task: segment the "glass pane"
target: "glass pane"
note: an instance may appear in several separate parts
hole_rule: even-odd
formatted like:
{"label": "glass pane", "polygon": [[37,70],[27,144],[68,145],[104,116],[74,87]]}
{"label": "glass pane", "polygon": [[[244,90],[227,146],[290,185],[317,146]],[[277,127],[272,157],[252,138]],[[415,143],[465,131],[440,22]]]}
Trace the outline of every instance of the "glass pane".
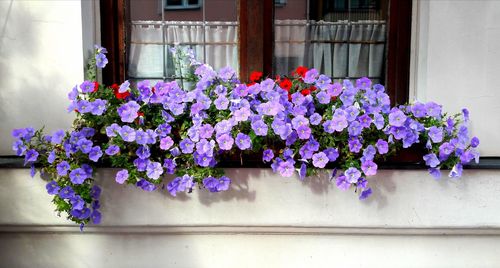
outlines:
{"label": "glass pane", "polygon": [[[201,4],[197,9],[163,9],[163,13],[158,11],[167,2],[148,1],[130,0],[130,41],[128,57],[128,77],[133,78],[182,79],[188,70],[186,66],[180,67],[176,54],[172,54],[172,48],[176,47],[178,52],[182,50],[184,54],[192,52],[197,61],[210,64],[216,70],[229,65],[238,71],[237,34],[238,30],[237,13],[237,2],[232,0],[208,0],[204,1],[182,0],[180,2],[191,5]],[[175,2],[169,0],[169,4]]]}
{"label": "glass pane", "polygon": [[284,6],[276,8],[275,17],[275,43],[274,70],[276,74],[288,74],[298,66],[302,65],[313,68],[336,79],[350,78],[354,79],[365,76],[372,78],[377,82],[383,82],[386,47],[386,27],[388,0],[322,0],[318,1],[296,0],[289,0]]}

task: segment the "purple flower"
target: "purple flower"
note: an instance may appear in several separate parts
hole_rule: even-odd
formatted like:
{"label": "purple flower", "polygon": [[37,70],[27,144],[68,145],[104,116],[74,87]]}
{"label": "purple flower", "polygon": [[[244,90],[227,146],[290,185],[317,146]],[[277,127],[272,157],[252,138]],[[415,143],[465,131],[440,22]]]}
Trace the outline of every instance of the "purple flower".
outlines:
{"label": "purple flower", "polygon": [[305,75],[304,80],[305,83],[311,84],[315,82],[317,77],[318,77],[318,72],[315,68],[308,70]]}
{"label": "purple flower", "polygon": [[146,174],[149,178],[157,180],[163,173],[163,169],[160,163],[156,162],[149,162],[146,169]]}
{"label": "purple flower", "polygon": [[215,130],[217,135],[223,134],[225,133],[229,133],[231,130],[233,126],[233,124],[228,120],[223,120],[219,122],[215,125]]}
{"label": "purple flower", "polygon": [[234,141],[232,137],[230,135],[226,134],[222,134],[216,139],[220,149],[223,150],[230,150],[232,147],[234,143]]}
{"label": "purple flower", "polygon": [[326,89],[328,94],[332,97],[334,97],[339,96],[342,92],[342,85],[339,83],[333,83],[335,84],[331,84],[327,85]]}
{"label": "purple flower", "polygon": [[225,97],[221,95],[214,101],[215,106],[217,110],[226,110],[228,108],[229,104],[229,100]]}
{"label": "purple flower", "polygon": [[88,177],[88,175],[83,168],[77,168],[71,171],[69,176],[72,183],[77,184],[82,184]]}
{"label": "purple flower", "polygon": [[471,146],[471,147],[476,148],[480,143],[479,139],[477,137],[473,137],[470,142]]}
{"label": "purple flower", "polygon": [[327,155],[323,152],[321,152],[313,154],[312,158],[313,162],[313,165],[318,168],[324,168],[329,161],[329,159]]}
{"label": "purple flower", "polygon": [[[344,130],[348,125],[347,118],[344,116],[334,116],[331,122],[335,131],[340,132]],[[333,132],[328,132],[331,133]],[[325,129],[326,131],[326,128]]]}
{"label": "purple flower", "polygon": [[120,147],[116,145],[112,145],[112,143],[105,151],[106,154],[110,156],[112,156],[120,152]]}
{"label": "purple flower", "polygon": [[98,146],[94,146],[89,153],[89,159],[95,162],[97,162],[99,159],[103,154],[101,148]]}
{"label": "purple flower", "polygon": [[329,95],[324,91],[319,92],[316,96],[316,97],[319,103],[323,104],[327,104],[330,103],[330,97],[331,99],[330,95]]}
{"label": "purple flower", "polygon": [[76,100],[76,99],[79,94],[78,90],[78,86],[74,86],[70,92],[68,94],[68,99],[71,100]]}
{"label": "purple flower", "polygon": [[95,55],[96,65],[97,67],[101,69],[105,67],[108,62],[108,59],[107,59],[105,54],[103,53],[98,53]]}
{"label": "purple flower", "polygon": [[220,181],[213,177],[206,177],[208,178],[204,178],[202,182],[204,187],[211,192],[218,192],[217,187]]}
{"label": "purple flower", "polygon": [[251,126],[256,135],[261,136],[266,136],[268,132],[268,128],[267,124],[263,123],[265,122],[261,120],[256,120],[252,122],[251,121]]}
{"label": "purple flower", "polygon": [[204,138],[206,139],[211,138],[213,133],[214,129],[210,124],[203,124],[199,129],[199,134],[200,138]]}
{"label": "purple flower", "polygon": [[47,158],[48,163],[52,164],[55,161],[56,157],[55,150],[52,150],[49,154]]}
{"label": "purple flower", "polygon": [[128,126],[124,126],[120,129],[119,133],[121,137],[124,141],[131,142],[135,141],[136,135],[136,131],[132,128]]}
{"label": "purple flower", "polygon": [[343,175],[342,175],[338,177],[337,177],[336,181],[336,185],[340,190],[345,191],[349,189],[351,185],[351,184],[348,180],[347,182],[347,177]]}
{"label": "purple flower", "polygon": [[58,130],[54,132],[51,137],[51,143],[54,144],[61,144],[62,141],[65,135],[65,134],[64,130]]}
{"label": "purple flower", "polygon": [[[90,212],[91,213],[89,208],[83,208],[82,210],[76,209],[72,209],[70,212],[71,216],[72,216],[78,219],[82,220],[86,219],[90,216]],[[83,227],[80,228],[83,229]]]}
{"label": "purple flower", "polygon": [[231,183],[231,181],[228,177],[224,176],[222,176],[219,180],[219,184],[217,186],[217,190],[220,191],[224,191],[228,190]]}
{"label": "purple flower", "polygon": [[39,154],[35,149],[31,149],[26,152],[24,164],[25,166],[28,163],[32,163],[36,161],[37,161]]}
{"label": "purple flower", "polygon": [[304,180],[306,176],[307,172],[307,167],[305,163],[302,163],[300,168],[299,171],[299,178],[302,180]]}
{"label": "purple flower", "polygon": [[101,213],[97,210],[93,210],[90,217],[91,217],[92,223],[95,224],[100,224],[101,222]]}
{"label": "purple flower", "polygon": [[94,90],[95,84],[91,81],[87,81],[89,80],[85,81],[80,85],[80,89],[81,89],[83,93],[89,93],[93,91]]}
{"label": "purple flower", "polygon": [[373,160],[376,154],[376,150],[374,146],[372,145],[368,145],[363,151],[363,156],[365,160]]}
{"label": "purple flower", "polygon": [[82,210],[84,207],[85,203],[83,199],[78,195],[76,195],[71,198],[70,197],[70,202],[72,206],[72,208],[78,210]]}
{"label": "purple flower", "polygon": [[152,183],[148,181],[143,178],[139,178],[141,179],[136,183],[136,186],[140,188],[145,191],[150,192],[156,190],[156,186]]}
{"label": "purple flower", "polygon": [[372,160],[367,160],[362,163],[361,168],[363,172],[366,176],[371,176],[376,175],[378,166],[377,166],[376,162],[375,164]]}
{"label": "purple flower", "polygon": [[441,106],[434,102],[429,102],[425,104],[426,112],[427,110],[427,115],[437,118],[441,118],[441,114],[442,110]]}
{"label": "purple flower", "polygon": [[200,154],[197,152],[194,153],[195,163],[199,165],[199,166],[206,167],[210,166],[213,162],[214,160],[212,156],[208,156],[207,154]]}
{"label": "purple flower", "polygon": [[128,170],[124,169],[119,171],[118,171],[116,175],[115,179],[117,183],[122,184],[128,179],[129,175]]}
{"label": "purple flower", "polygon": [[411,110],[414,116],[417,118],[425,117],[426,115],[426,108],[425,104],[417,102],[412,105],[414,106],[411,106]]}
{"label": "purple flower", "polygon": [[263,151],[263,161],[266,162],[270,162],[272,161],[274,157],[274,153],[273,153],[272,149],[267,149]]}
{"label": "purple flower", "polygon": [[316,82],[316,86],[323,90],[327,88],[330,84],[331,83],[331,79],[327,76],[322,74],[323,75],[320,75]]}
{"label": "purple flower", "polygon": [[247,135],[242,133],[238,133],[235,140],[236,145],[237,145],[240,150],[245,150],[251,148],[251,146],[252,146],[250,137]]}
{"label": "purple flower", "polygon": [[119,87],[119,88],[118,92],[120,93],[124,93],[124,92],[128,91],[128,90],[130,87],[130,82],[127,80],[123,82]]}
{"label": "purple flower", "polygon": [[93,144],[93,142],[87,139],[83,138],[78,141],[76,145],[77,145],[81,152],[87,154],[91,151]]}
{"label": "purple flower", "polygon": [[326,155],[327,156],[329,161],[332,162],[336,161],[337,157],[338,159],[339,154],[338,150],[335,148],[330,148],[332,147],[328,148],[323,151]]}
{"label": "purple flower", "polygon": [[140,146],[136,151],[137,156],[141,159],[146,159],[150,157],[151,155],[150,150],[148,146]]}
{"label": "purple flower", "polygon": [[167,175],[168,174],[174,174],[176,166],[175,160],[169,159],[168,158],[164,160],[163,167],[165,167]]}
{"label": "purple flower", "polygon": [[140,129],[136,131],[135,138],[136,143],[142,145],[146,145],[148,142],[148,136],[146,132]]}
{"label": "purple flower", "polygon": [[369,197],[372,193],[372,189],[370,188],[367,189],[361,192],[360,197],[359,195],[359,200],[363,200]]}
{"label": "purple flower", "polygon": [[63,161],[58,164],[57,163],[56,169],[59,176],[66,176],[68,171],[70,168],[70,166],[67,161]]}
{"label": "purple flower", "polygon": [[389,124],[396,127],[400,127],[404,125],[405,122],[407,117],[406,116],[401,110],[398,110],[396,109],[389,114]]}
{"label": "purple flower", "polygon": [[359,140],[358,138],[350,138],[348,142],[348,146],[350,151],[354,153],[359,153],[362,147],[362,145]]}
{"label": "purple flower", "polygon": [[310,116],[310,124],[313,125],[319,125],[321,123],[322,117],[322,116],[317,113],[314,113],[314,114]]}
{"label": "purple flower", "polygon": [[382,155],[387,153],[389,148],[388,143],[387,141],[380,139],[379,139],[376,144],[377,149],[379,153],[380,154]]}
{"label": "purple flower", "polygon": [[295,161],[292,159],[288,159],[288,160],[280,162],[277,169],[281,176],[286,177],[290,177],[293,175],[295,168],[294,170],[294,165]]}
{"label": "purple flower", "polygon": [[425,161],[427,166],[434,168],[438,166],[440,163],[440,162],[437,157],[434,153],[431,153],[423,156],[423,160]]}
{"label": "purple flower", "polygon": [[443,139],[443,129],[444,128],[440,127],[433,126],[429,128],[428,134],[433,143],[437,143],[441,142]]}
{"label": "purple flower", "polygon": [[463,169],[463,168],[462,164],[458,163],[452,169],[449,174],[449,177],[456,178],[457,178],[461,177]]}
{"label": "purple flower", "polygon": [[385,120],[383,116],[384,115],[382,115],[378,113],[377,113],[375,114],[374,115],[374,123],[377,129],[379,130],[383,128],[384,128],[385,124]]}
{"label": "purple flower", "polygon": [[195,146],[194,142],[189,139],[190,138],[184,138],[179,144],[180,147],[182,152],[185,154],[189,154],[193,153],[194,147]]}
{"label": "purple flower", "polygon": [[123,122],[132,123],[138,116],[138,112],[140,108],[140,106],[137,102],[133,101],[130,101],[120,106],[117,110],[118,114],[120,115],[122,123]]}
{"label": "purple flower", "polygon": [[74,190],[69,186],[67,186],[63,188],[59,191],[59,197],[63,199],[67,199],[71,198],[75,195]]}
{"label": "purple flower", "polygon": [[114,123],[107,127],[106,128],[106,135],[109,137],[116,137],[119,132],[121,131],[121,128],[118,124]]}
{"label": "purple flower", "polygon": [[167,136],[161,139],[160,140],[160,149],[164,150],[168,150],[174,143],[171,137]]}
{"label": "purple flower", "polygon": [[90,109],[91,114],[96,115],[102,115],[106,109],[107,100],[97,99],[94,102],[90,103],[91,108]]}
{"label": "purple flower", "polygon": [[344,174],[346,178],[347,182],[352,183],[356,183],[361,176],[361,173],[357,168],[353,167],[349,167],[344,173]]}
{"label": "purple flower", "polygon": [[244,107],[245,108],[241,108],[235,111],[234,112],[234,118],[236,122],[244,121],[248,120],[248,118],[250,115],[250,111],[249,109]]}
{"label": "purple flower", "polygon": [[310,138],[311,134],[311,129],[306,125],[301,125],[301,126],[297,128],[297,133],[299,138],[303,140],[306,140]]}
{"label": "purple flower", "polygon": [[53,195],[55,195],[59,193],[60,188],[56,181],[49,181],[51,182],[47,183],[46,187],[48,194]]}
{"label": "purple flower", "polygon": [[176,196],[177,192],[182,192],[190,189],[194,186],[193,177],[188,175],[189,174],[186,174],[182,177],[178,177],[176,178],[167,185],[167,189],[172,196]]}
{"label": "purple flower", "polygon": [[348,128],[348,132],[350,136],[358,136],[360,135],[362,131],[362,127],[360,123],[357,121],[352,121]]}

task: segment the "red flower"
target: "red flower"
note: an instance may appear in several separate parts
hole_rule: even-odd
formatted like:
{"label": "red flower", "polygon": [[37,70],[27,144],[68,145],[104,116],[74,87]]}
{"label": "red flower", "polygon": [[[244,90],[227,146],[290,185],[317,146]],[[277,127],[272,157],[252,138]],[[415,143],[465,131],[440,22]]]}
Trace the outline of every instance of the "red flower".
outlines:
{"label": "red flower", "polygon": [[302,77],[305,77],[305,75],[308,70],[307,68],[303,66],[300,66],[296,68],[295,73]]}
{"label": "red flower", "polygon": [[290,91],[290,90],[292,86],[292,82],[288,79],[286,78],[280,82],[279,85],[282,88],[288,91]]}
{"label": "red flower", "polygon": [[301,92],[303,96],[305,96],[310,95],[311,91],[308,89],[303,89]]}
{"label": "red flower", "polygon": [[94,91],[93,89],[92,93],[97,92],[99,87],[99,83],[95,81],[94,84]]}
{"label": "red flower", "polygon": [[114,93],[117,99],[123,99],[128,98],[126,97],[130,96],[130,93],[128,91],[123,93],[119,93],[119,85],[115,83],[110,86]]}
{"label": "red flower", "polygon": [[308,88],[310,91],[314,91],[318,89],[314,86],[312,86]]}
{"label": "red flower", "polygon": [[144,116],[144,113],[142,112],[137,112],[137,114],[139,117]]}
{"label": "red flower", "polygon": [[248,86],[246,87],[249,87],[257,83],[253,82],[252,82],[250,83],[245,84]]}
{"label": "red flower", "polygon": [[258,82],[262,77],[263,73],[261,72],[253,71],[250,75],[250,81],[254,82]]}

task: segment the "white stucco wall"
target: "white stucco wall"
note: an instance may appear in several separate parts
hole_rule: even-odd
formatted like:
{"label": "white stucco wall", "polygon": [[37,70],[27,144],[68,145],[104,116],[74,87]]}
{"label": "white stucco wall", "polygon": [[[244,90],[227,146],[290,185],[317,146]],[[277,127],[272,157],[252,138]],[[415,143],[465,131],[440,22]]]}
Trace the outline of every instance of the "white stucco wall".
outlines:
{"label": "white stucco wall", "polygon": [[51,131],[58,128],[70,128],[73,116],[65,111],[68,104],[66,96],[70,89],[77,83],[83,80],[83,60],[81,1],[46,1],[6,0],[0,2],[0,134],[2,138],[0,144],[0,155],[12,155],[11,142],[11,129],[29,126],[39,128],[45,125],[47,130]]}
{"label": "white stucco wall", "polygon": [[[242,169],[227,170],[234,181],[231,191],[215,195],[196,190],[193,194],[172,198],[165,192],[146,193],[131,186],[116,185],[113,181],[113,170],[100,170],[97,180],[103,187],[103,224],[98,227],[88,227],[83,234],[74,225],[56,216],[44,187],[45,182],[38,177],[30,178],[26,169],[0,169],[0,267],[150,267],[154,266],[201,267],[500,267],[500,185],[497,170],[465,170],[463,179],[435,181],[424,171],[382,171],[370,182],[375,192],[372,199],[360,203],[351,192],[341,192],[326,180],[317,178],[304,182],[275,176],[268,170]],[[66,94],[73,84],[83,80],[82,49],[90,43],[81,36],[92,36],[88,31],[82,31],[82,1],[17,1],[0,1],[0,136],[5,137],[0,144],[0,154],[11,154],[9,137],[11,128],[45,123],[50,129],[69,126],[72,117],[62,112],[67,105]],[[498,62],[500,20],[495,20],[500,9],[497,1],[417,1],[412,81],[412,94],[422,100],[434,100],[443,104],[447,111],[459,111],[462,106],[470,107],[474,131],[483,141],[482,152],[486,155],[498,155],[500,147],[494,138],[495,131],[500,130],[500,121],[496,114],[498,91],[494,78],[500,69]]]}
{"label": "white stucco wall", "polygon": [[471,113],[471,131],[480,138],[483,144],[480,149],[482,156],[500,156],[500,144],[498,140],[498,133],[500,129],[500,84],[497,79],[500,71],[500,1],[478,0],[461,1],[451,0],[435,0],[425,1],[417,0],[415,4],[416,12],[414,32],[415,49],[412,74],[414,79],[412,84],[413,96],[422,101],[434,101],[443,105],[445,111],[452,113],[460,112],[463,107],[467,107]]}

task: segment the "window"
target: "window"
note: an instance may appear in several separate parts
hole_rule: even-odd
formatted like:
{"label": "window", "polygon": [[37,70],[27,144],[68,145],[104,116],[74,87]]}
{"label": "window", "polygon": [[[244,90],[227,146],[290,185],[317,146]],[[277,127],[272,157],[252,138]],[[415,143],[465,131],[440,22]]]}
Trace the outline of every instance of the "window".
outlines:
{"label": "window", "polygon": [[165,0],[165,9],[170,10],[192,9],[199,9],[201,6],[201,1],[203,0]]}
{"label": "window", "polygon": [[[126,78],[135,79],[147,78],[168,80],[178,78],[172,70],[172,56],[168,49],[175,44],[193,48],[198,59],[219,68],[229,64],[236,69],[244,80],[252,70],[260,70],[269,75],[288,73],[299,64],[314,67],[336,79],[355,79],[362,76],[367,76],[385,85],[394,102],[403,103],[408,100],[411,18],[411,1],[379,0],[337,0],[331,1],[285,0],[207,0],[196,10],[167,10],[158,13],[158,4],[193,4],[198,1],[179,0],[175,1],[160,0],[156,1],[120,0],[101,2],[102,21],[103,45],[109,47],[111,66],[104,75],[110,82],[121,81]],[[138,28],[156,33],[154,37],[138,32]],[[149,60],[143,53],[149,53]]]}
{"label": "window", "polygon": [[287,0],[274,0],[275,6],[277,7],[281,7],[285,5],[286,5]]}

